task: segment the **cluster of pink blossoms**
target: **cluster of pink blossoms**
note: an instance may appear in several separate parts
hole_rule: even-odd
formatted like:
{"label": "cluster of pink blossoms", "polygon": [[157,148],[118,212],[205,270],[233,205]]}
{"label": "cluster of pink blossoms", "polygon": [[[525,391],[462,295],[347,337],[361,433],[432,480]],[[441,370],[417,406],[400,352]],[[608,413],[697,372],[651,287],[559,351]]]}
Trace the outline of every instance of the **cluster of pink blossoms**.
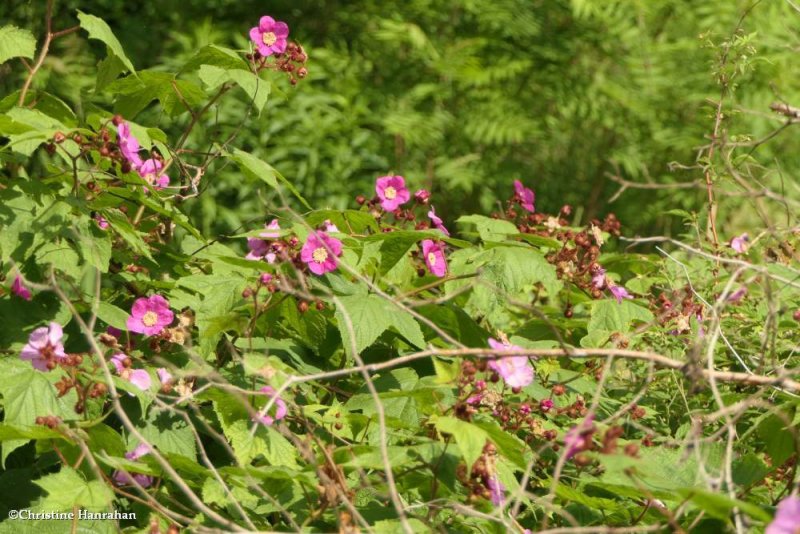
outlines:
{"label": "cluster of pink blossoms", "polygon": [[138,140],[131,133],[129,123],[122,121],[117,124],[118,142],[122,155],[131,166],[145,181],[152,185],[157,189],[162,189],[170,185],[170,177],[163,173],[164,163],[158,159],[152,157],[143,161],[139,155],[140,147]]}
{"label": "cluster of pink blossoms", "polygon": [[[404,177],[397,175],[390,175],[377,178],[375,188],[377,200],[384,211],[395,213],[395,216],[401,215],[399,209],[411,199],[411,194],[406,185]],[[444,243],[428,239],[422,241],[420,245],[426,266],[431,273],[440,278],[447,275],[447,266]],[[431,205],[428,217],[435,228],[441,231],[447,237],[451,236],[440,217],[436,215],[435,208]],[[414,194],[414,198],[421,204],[429,203],[430,194],[426,189],[420,189]]]}

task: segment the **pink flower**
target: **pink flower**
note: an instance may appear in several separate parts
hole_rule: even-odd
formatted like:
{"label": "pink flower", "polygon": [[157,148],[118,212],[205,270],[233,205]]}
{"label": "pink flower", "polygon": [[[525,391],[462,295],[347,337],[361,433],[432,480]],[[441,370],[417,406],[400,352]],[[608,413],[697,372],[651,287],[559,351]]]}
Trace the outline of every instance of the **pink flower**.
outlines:
{"label": "pink flower", "polygon": [[342,254],[342,244],[340,240],[329,236],[324,232],[317,231],[311,233],[301,250],[301,260],[307,264],[311,272],[318,275],[333,271],[337,269],[338,262],[336,258]]}
{"label": "pink flower", "polygon": [[129,371],[127,378],[131,383],[139,388],[139,389],[144,391],[149,389],[151,385],[151,378],[149,374],[146,370],[142,369],[137,369]]}
{"label": "pink flower", "polygon": [[495,506],[501,506],[505,500],[505,488],[504,486],[495,475],[488,479],[487,486],[490,491],[490,495],[491,501]]}
{"label": "pink flower", "polygon": [[[134,369],[130,368],[130,361],[125,353],[115,353],[110,360],[119,376],[123,379],[128,381],[140,389],[144,391],[149,389],[151,385],[151,378],[148,372],[142,369]],[[126,366],[126,359],[129,366]]]}
{"label": "pink flower", "polygon": [[744,233],[731,239],[729,246],[736,252],[740,254],[746,252],[747,248],[747,244],[749,241],[749,237],[748,233]]}
{"label": "pink flower", "polygon": [[430,192],[424,189],[419,189],[421,190],[416,191],[414,195],[416,201],[421,204],[427,204],[429,201],[431,195]]}
{"label": "pink flower", "polygon": [[619,304],[621,304],[623,299],[633,299],[633,296],[622,286],[617,285],[613,285],[607,282],[609,291],[610,291]]}
{"label": "pink flower", "polygon": [[61,340],[63,336],[63,331],[61,325],[52,321],[48,327],[41,327],[36,329],[30,334],[28,342],[23,348],[20,355],[21,359],[30,361],[34,368],[41,371],[48,371],[54,369],[58,360],[62,360],[67,357]]}
{"label": "pink flower", "polygon": [[107,220],[102,215],[98,214],[96,214],[94,218],[97,224],[100,229],[105,230],[109,228],[109,224]]}
{"label": "pink flower", "polygon": [[550,411],[554,406],[554,402],[550,399],[544,399],[540,401],[539,406],[540,410],[544,413],[546,413]]}
{"label": "pink flower", "polygon": [[260,391],[265,394],[270,396],[270,400],[274,398],[275,413],[274,418],[266,413],[259,412],[253,419],[254,421],[268,426],[273,424],[274,421],[283,419],[286,415],[288,410],[285,402],[278,397],[275,397],[275,390],[270,386],[263,386]]}
{"label": "pink flower", "polygon": [[376,192],[381,201],[382,208],[386,211],[393,211],[410,199],[410,193],[406,187],[404,178],[401,176],[385,176],[376,179]]}
{"label": "pink flower", "polygon": [[[249,251],[245,259],[254,260],[265,260],[269,263],[274,263],[278,257],[272,250],[269,242],[258,238],[248,238],[248,245]],[[277,219],[273,219],[269,224],[265,224],[265,231],[259,234],[260,237],[266,239],[278,239],[280,236],[280,227]]]}
{"label": "pink flower", "polygon": [[249,260],[259,260],[263,259],[270,263],[274,263],[277,257],[275,253],[271,252],[271,249],[269,243],[257,238],[248,238],[248,245],[249,251],[245,258]]}
{"label": "pink flower", "polygon": [[125,360],[129,357],[122,353],[115,353],[109,361],[114,365],[117,374],[121,374],[127,368],[124,364]]}
{"label": "pink flower", "polygon": [[436,228],[440,230],[445,236],[449,237],[450,235],[449,231],[444,227],[442,219],[438,217],[435,213],[435,209],[432,205],[430,210],[428,216]]}
{"label": "pink flower", "polygon": [[160,383],[163,385],[167,385],[171,383],[173,379],[173,377],[166,368],[159,368],[156,370]]}
{"label": "pink flower", "polygon": [[267,239],[278,239],[280,236],[280,230],[281,230],[278,219],[273,219],[269,224],[265,224],[265,228],[267,231],[260,233],[260,237]]}
{"label": "pink flower", "polygon": [[741,300],[747,293],[748,291],[746,286],[742,286],[734,292],[728,296],[727,301],[737,305]]}
{"label": "pink flower", "polygon": [[108,326],[106,330],[106,333],[118,339],[118,341],[121,337],[123,333],[122,331],[112,326]]}
{"label": "pink flower", "polygon": [[800,528],[800,499],[795,495],[790,495],[783,499],[778,505],[774,520],[766,527],[765,534],[796,534]]}
{"label": "pink flower", "polygon": [[[116,470],[113,475],[113,478],[116,483],[120,485],[133,485],[134,481],[144,488],[149,487],[153,482],[154,478],[143,474],[130,474],[126,471],[122,470]],[[145,444],[140,444],[132,451],[125,454],[126,459],[134,461],[148,454],[152,451],[149,446]]]}
{"label": "pink flower", "polygon": [[272,17],[266,16],[260,17],[259,26],[251,29],[249,33],[251,39],[262,56],[267,57],[276,53],[280,54],[284,52],[287,46],[287,38],[289,34],[289,28],[286,23],[279,21],[275,21]]}
{"label": "pink flower", "polygon": [[262,273],[259,278],[259,280],[262,285],[266,285],[270,283],[273,279],[274,278],[272,274],[268,273]]}
{"label": "pink flower", "polygon": [[[533,380],[534,376],[534,371],[527,356],[509,356],[489,361],[488,365],[490,369],[498,373],[511,388],[528,386]],[[488,342],[491,348],[500,351],[508,352],[516,350],[523,351],[521,347],[513,345],[501,343],[494,339],[490,338]]]}
{"label": "pink flower", "polygon": [[441,244],[429,239],[421,241],[422,250],[425,261],[426,264],[431,273],[440,278],[445,276],[447,272],[447,265],[444,253],[444,248]]}
{"label": "pink flower", "polygon": [[593,416],[589,416],[578,425],[571,428],[564,437],[564,444],[566,449],[565,453],[567,459],[571,458],[577,453],[589,448],[591,444],[591,435],[594,430],[593,421]]}
{"label": "pink flower", "polygon": [[32,298],[32,294],[30,290],[24,285],[22,278],[18,275],[16,275],[12,283],[11,289],[12,293],[25,300],[29,302]]}
{"label": "pink flower", "polygon": [[473,395],[472,395],[467,398],[465,402],[470,405],[479,405],[483,397],[483,393],[477,393]]}
{"label": "pink flower", "polygon": [[138,169],[138,171],[141,177],[150,184],[154,185],[155,189],[162,189],[168,186],[170,182],[170,178],[166,174],[162,174],[161,172],[164,166],[162,162],[156,159],[152,158],[143,162]]}
{"label": "pink flower", "polygon": [[517,200],[518,200],[523,208],[532,213],[535,212],[534,202],[535,198],[535,194],[532,190],[525,187],[519,180],[514,180],[515,196]]}
{"label": "pink flower", "polygon": [[606,270],[599,266],[592,276],[591,281],[592,286],[596,289],[601,290],[605,287],[606,283]]}
{"label": "pink flower", "polygon": [[174,314],[169,308],[169,302],[163,297],[159,295],[153,295],[148,298],[140,298],[135,301],[131,311],[131,315],[127,321],[127,327],[129,331],[140,333],[150,336],[156,335],[162,332],[164,328],[170,325],[174,318]]}
{"label": "pink flower", "polygon": [[340,233],[340,231],[336,225],[334,224],[329,220],[325,220],[324,223],[324,231],[328,233]]}
{"label": "pink flower", "polygon": [[118,125],[118,142],[120,149],[120,151],[125,159],[130,162],[133,168],[137,170],[139,169],[143,162],[138,153],[140,149],[139,141],[130,133],[130,126],[125,122],[123,122]]}

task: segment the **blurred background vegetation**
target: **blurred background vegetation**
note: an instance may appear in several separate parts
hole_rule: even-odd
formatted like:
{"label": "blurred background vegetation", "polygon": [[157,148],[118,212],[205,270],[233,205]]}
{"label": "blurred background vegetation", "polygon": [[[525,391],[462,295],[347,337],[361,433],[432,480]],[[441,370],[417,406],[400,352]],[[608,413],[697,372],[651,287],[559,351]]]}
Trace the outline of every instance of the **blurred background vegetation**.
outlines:
{"label": "blurred background vegetation", "polygon": [[[259,155],[291,179],[315,207],[352,207],[355,194],[372,194],[374,177],[392,172],[405,175],[413,186],[431,188],[438,212],[450,220],[467,211],[490,212],[511,193],[514,178],[536,189],[538,210],[555,213],[566,202],[575,206],[575,219],[584,221],[614,211],[623,222],[626,233],[659,234],[680,231],[683,220],[675,209],[703,212],[706,192],[703,186],[678,189],[629,189],[614,198],[621,186],[608,175],[643,185],[703,182],[702,155],[713,131],[717,101],[724,95],[719,136],[740,144],[765,136],[787,121],[769,110],[771,102],[783,101],[800,106],[798,10],[785,0],[493,0],[370,0],[356,1],[300,0],[263,2],[236,0],[160,0],[156,2],[125,2],[114,0],[57,0],[57,29],[76,24],[76,8],[108,21],[138,70],[156,67],[175,73],[202,46],[211,43],[247,49],[247,32],[264,13],[286,22],[310,55],[309,76],[294,88],[279,76],[263,116],[247,116],[247,97],[240,91],[206,116],[204,127],[230,133],[244,122],[236,145]],[[768,217],[770,225],[785,224],[795,206],[783,197],[799,198],[795,177],[800,169],[796,131],[789,127],[763,145],[717,152],[713,175],[724,204],[720,212],[723,239]],[[96,95],[92,74],[105,50],[78,33],[58,41],[36,83],[84,111],[94,101],[113,101],[113,91]],[[199,226],[210,233],[228,233],[247,221],[264,220],[264,203],[232,168],[217,168],[203,177],[212,193],[188,202]],[[44,1],[4,1],[0,18],[42,34]],[[164,128],[174,141],[190,117],[170,121],[156,102],[134,117],[135,122]],[[0,89],[5,95],[18,88],[24,68],[0,71]],[[779,192],[780,200],[758,191]]]}

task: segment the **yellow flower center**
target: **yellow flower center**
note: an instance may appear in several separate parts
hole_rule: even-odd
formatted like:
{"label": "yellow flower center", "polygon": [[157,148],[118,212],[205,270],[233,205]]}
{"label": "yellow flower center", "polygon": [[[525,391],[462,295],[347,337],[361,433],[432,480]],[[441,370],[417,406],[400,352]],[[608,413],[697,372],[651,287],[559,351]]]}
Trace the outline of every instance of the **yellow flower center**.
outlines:
{"label": "yellow flower center", "polygon": [[142,322],[145,326],[150,327],[155,325],[158,321],[158,317],[156,313],[152,311],[147,311],[142,318]]}
{"label": "yellow flower center", "polygon": [[390,187],[385,188],[384,193],[385,198],[391,200],[397,197],[397,192],[394,187],[388,186]]}
{"label": "yellow flower center", "polygon": [[429,252],[427,256],[428,262],[430,266],[435,266],[436,264],[436,257],[434,253],[433,252]]}
{"label": "yellow flower center", "polygon": [[312,256],[313,260],[318,263],[324,263],[328,257],[328,251],[324,248],[321,247],[314,250]]}
{"label": "yellow flower center", "polygon": [[262,34],[262,40],[265,45],[270,46],[274,44],[277,40],[277,39],[276,35],[272,32],[266,32]]}

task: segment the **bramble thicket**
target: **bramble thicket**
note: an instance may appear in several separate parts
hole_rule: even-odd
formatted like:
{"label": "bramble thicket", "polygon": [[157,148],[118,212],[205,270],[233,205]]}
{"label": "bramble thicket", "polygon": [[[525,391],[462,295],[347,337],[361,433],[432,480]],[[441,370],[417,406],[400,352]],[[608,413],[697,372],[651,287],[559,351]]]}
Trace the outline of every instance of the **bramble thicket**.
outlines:
{"label": "bramble thicket", "polygon": [[[793,2],[599,2],[440,1],[276,4],[273,11],[230,3],[144,6],[137,21],[113,1],[47,2],[0,7],[0,131],[0,532],[593,532],[797,532],[800,527],[797,349],[800,321],[797,133],[800,93],[796,72],[800,7]],[[45,518],[57,512],[76,512],[71,521]],[[78,510],[109,515],[79,518]]]}

